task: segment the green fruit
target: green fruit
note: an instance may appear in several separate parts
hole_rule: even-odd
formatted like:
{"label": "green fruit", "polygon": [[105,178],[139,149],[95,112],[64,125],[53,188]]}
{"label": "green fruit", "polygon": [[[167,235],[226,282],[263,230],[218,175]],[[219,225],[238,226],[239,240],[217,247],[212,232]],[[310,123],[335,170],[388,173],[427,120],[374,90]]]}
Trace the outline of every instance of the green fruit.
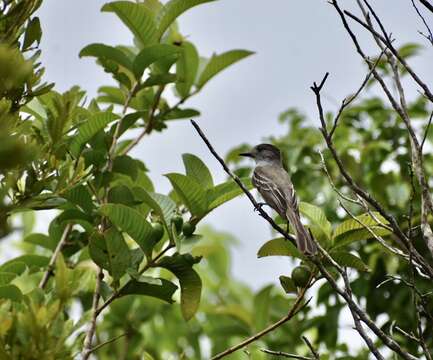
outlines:
{"label": "green fruit", "polygon": [[183,234],[187,237],[191,236],[195,232],[196,228],[197,227],[189,222],[187,222],[183,224],[183,226],[182,230]]}
{"label": "green fruit", "polygon": [[292,273],[291,275],[292,279],[297,287],[303,287],[307,286],[311,275],[311,273],[308,267],[302,265],[293,269]]}
{"label": "green fruit", "polygon": [[175,228],[178,234],[182,230],[183,220],[182,216],[178,215],[177,215],[173,217],[171,221],[175,226]]}
{"label": "green fruit", "polygon": [[152,228],[151,238],[154,243],[156,243],[159,241],[160,241],[164,234],[164,229],[161,223],[155,223],[153,225],[152,223],[153,230]]}

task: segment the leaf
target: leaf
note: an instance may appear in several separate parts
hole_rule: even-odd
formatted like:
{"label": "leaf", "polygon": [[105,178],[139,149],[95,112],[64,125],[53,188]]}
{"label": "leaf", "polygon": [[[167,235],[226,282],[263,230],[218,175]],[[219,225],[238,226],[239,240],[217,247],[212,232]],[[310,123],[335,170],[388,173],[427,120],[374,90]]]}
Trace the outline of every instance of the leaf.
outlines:
{"label": "leaf", "polygon": [[331,236],[332,228],[331,224],[326,217],[322,209],[314,205],[304,202],[300,202],[299,205],[300,212],[305,216],[311,221],[313,225],[316,225],[325,236],[328,241],[331,241]]}
{"label": "leaf", "polygon": [[146,191],[145,189],[136,187],[134,190],[138,198],[143,201],[161,218],[162,222],[166,225],[166,229],[168,230],[168,226],[171,222],[171,218],[175,215],[176,205],[174,201],[169,197],[165,195]]}
{"label": "leaf", "polygon": [[177,108],[173,108],[173,109],[166,113],[161,116],[159,116],[155,117],[159,120],[176,120],[200,116],[200,112],[194,109],[190,108],[183,109]]}
{"label": "leaf", "polygon": [[48,249],[52,251],[56,248],[56,242],[48,236],[44,234],[40,233],[34,233],[29,235],[24,238],[24,242],[25,242],[40,246],[44,248]]}
{"label": "leaf", "polygon": [[208,204],[205,190],[195,179],[185,175],[176,173],[172,173],[164,175],[168,178],[176,192],[190,211],[192,215],[199,217],[205,214]]}
{"label": "leaf", "polygon": [[207,64],[204,69],[199,76],[198,81],[196,85],[200,89],[213,77],[234,63],[240,61],[240,60],[253,54],[253,52],[245,50],[233,50],[226,52],[219,55],[214,54]]}
{"label": "leaf", "polygon": [[130,265],[131,261],[131,257],[129,249],[121,233],[114,228],[110,228],[102,234],[98,233],[95,233],[91,236],[89,244],[89,252],[90,256],[95,263],[102,268],[106,269],[115,280],[119,280],[121,276],[125,274],[127,269]]}
{"label": "leaf", "polygon": [[290,277],[282,275],[278,277],[280,278],[279,279],[280,283],[286,294],[287,293],[297,293],[297,288],[293,281]]}
{"label": "leaf", "polygon": [[167,73],[165,74],[158,74],[149,76],[144,82],[141,87],[141,88],[152,87],[150,86],[160,85],[164,85],[175,82],[177,79],[177,74]]}
{"label": "leaf", "polygon": [[118,116],[110,112],[100,112],[93,115],[84,123],[78,127],[77,134],[74,136],[70,146],[70,152],[74,157],[78,157],[80,153],[83,146],[95,135],[101,130],[105,128],[108,124],[117,119],[118,119]]}
{"label": "leaf", "polygon": [[[357,220],[353,219],[349,219],[345,221],[336,227],[333,234],[333,239],[334,247],[338,247],[346,245],[352,242],[371,238],[373,235],[365,227],[369,228],[376,234],[380,236],[388,235],[390,231],[378,225],[379,224],[369,213],[365,213],[356,217]],[[383,224],[388,224],[387,220],[382,217],[379,213],[373,211],[373,215]]]}
{"label": "leaf", "polygon": [[153,13],[143,4],[134,3],[127,1],[117,1],[105,4],[102,8],[102,12],[114,12],[126,26],[127,26],[142,45],[151,45],[157,41],[157,32],[156,25]]}
{"label": "leaf", "polygon": [[[0,271],[13,272],[12,268],[16,270],[21,270],[23,266],[19,263],[24,263],[27,267],[32,268],[42,268],[47,266],[49,262],[49,258],[45,256],[37,255],[21,255],[6,262],[0,267]],[[14,263],[20,264],[18,265]]]}
{"label": "leaf", "polygon": [[41,39],[42,33],[41,27],[40,25],[40,21],[38,17],[34,17],[30,22],[27,27],[25,33],[23,44],[23,49],[27,49],[28,48],[35,42],[39,45]]}
{"label": "leaf", "polygon": [[332,251],[330,254],[333,259],[340,265],[344,267],[348,267],[353,268],[360,271],[367,272],[370,270],[366,264],[358,257],[348,252],[344,251]]}
{"label": "leaf", "polygon": [[273,288],[273,285],[268,285],[262,289],[254,296],[253,305],[254,316],[253,319],[254,326],[256,331],[262,330],[269,322],[270,309],[271,299],[271,292]]}
{"label": "leaf", "polygon": [[3,285],[5,286],[0,286],[0,299],[5,299],[10,300],[16,302],[20,302],[23,296],[23,295],[18,287],[14,285]]}
{"label": "leaf", "polygon": [[154,244],[152,240],[152,225],[137,211],[124,205],[116,204],[106,204],[101,207],[99,211],[102,215],[107,216],[114,225],[122,231],[126,232],[140,247],[146,254],[150,254],[153,248]]}
{"label": "leaf", "polygon": [[183,154],[182,157],[186,172],[186,175],[194,179],[205,188],[210,188],[214,186],[212,176],[209,170],[202,160],[196,156],[192,154]]}
{"label": "leaf", "polygon": [[284,238],[277,238],[270,240],[263,245],[262,245],[257,254],[258,258],[270,256],[287,256],[299,258],[302,258],[302,256],[298,249],[289,241]]}
{"label": "leaf", "polygon": [[74,187],[65,193],[65,194],[62,196],[73,204],[78,206],[86,213],[90,214],[94,208],[94,204],[93,203],[91,194],[87,187],[83,185],[79,185]]}
{"label": "leaf", "polygon": [[174,21],[178,17],[183,13],[189,9],[200,4],[216,1],[214,0],[170,0],[161,8],[157,16],[157,32],[156,36],[158,40],[159,40],[168,28]]}
{"label": "leaf", "polygon": [[14,273],[15,274],[20,275],[25,271],[27,267],[25,263],[21,261],[17,261],[14,259],[11,260],[1,266],[0,267],[0,272],[10,273]]}
{"label": "leaf", "polygon": [[[226,202],[240,195],[244,194],[243,190],[239,186],[234,180],[229,180],[225,182],[220,184],[209,190],[208,193],[209,202],[208,211],[212,210]],[[253,186],[250,178],[245,177],[240,179],[247,189],[249,190],[253,188]]]}
{"label": "leaf", "polygon": [[17,277],[17,274],[13,272],[0,272],[0,286],[3,286],[9,284],[13,279]]}
{"label": "leaf", "polygon": [[163,278],[154,280],[160,280],[161,285],[156,284],[143,281],[130,280],[119,292],[119,296],[132,295],[130,294],[138,295],[142,295],[154,297],[169,303],[174,303],[172,297],[174,293],[177,289],[176,285],[169,281]]}
{"label": "leaf", "polygon": [[179,94],[181,98],[185,98],[189,95],[191,88],[194,83],[197,74],[199,63],[199,56],[197,51],[195,47],[192,43],[187,41],[183,41],[180,46],[182,51],[176,64],[176,72],[178,77],[178,81],[176,84],[176,89]]}
{"label": "leaf", "polygon": [[167,44],[154,44],[146,47],[142,49],[135,59],[133,63],[133,72],[137,78],[141,78],[145,70],[152,64],[157,61],[169,56],[176,54],[180,52],[179,48],[175,46]]}
{"label": "leaf", "polygon": [[197,273],[193,270],[192,266],[200,261],[202,257],[194,257],[189,254],[176,254],[172,256],[162,258],[158,265],[159,266],[172,272],[179,280],[181,291],[181,308],[182,314],[185,320],[191,319],[197,311],[200,301],[202,284],[200,278]]}
{"label": "leaf", "polygon": [[117,48],[107,45],[99,43],[95,43],[88,45],[81,50],[78,57],[95,57],[99,59],[106,60],[111,60],[129,70],[132,71],[132,62],[124,52]]}

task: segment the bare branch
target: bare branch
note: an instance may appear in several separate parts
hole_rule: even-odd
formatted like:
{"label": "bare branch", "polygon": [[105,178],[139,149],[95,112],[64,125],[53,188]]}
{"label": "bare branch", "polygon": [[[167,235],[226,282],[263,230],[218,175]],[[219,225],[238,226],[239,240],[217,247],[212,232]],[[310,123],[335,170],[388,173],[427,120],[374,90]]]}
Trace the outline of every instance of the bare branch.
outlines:
{"label": "bare branch", "polygon": [[423,139],[421,143],[421,152],[422,152],[425,142],[427,138],[429,129],[432,121],[433,119],[433,111],[432,111],[429,118],[427,125],[425,129]]}
{"label": "bare branch", "polygon": [[[398,60],[401,64],[407,71],[418,85],[424,90],[424,93],[429,100],[433,102],[433,94],[428,87],[419,77],[412,69],[403,57],[401,57],[397,50],[394,47],[388,36],[382,35],[376,31],[367,24],[357,17],[357,16],[346,10],[344,10],[344,14],[351,18],[365,28],[375,36],[376,36],[388,47],[391,52]],[[383,27],[383,26],[380,22],[380,26]],[[336,2],[335,0],[332,2]]]}
{"label": "bare branch", "polygon": [[53,274],[53,272],[57,258],[66,243],[70,233],[72,229],[72,224],[68,223],[70,224],[67,224],[62,234],[61,238],[56,247],[50,259],[47,269],[44,274],[39,284],[39,289],[44,289],[49,279]]}
{"label": "bare branch", "polygon": [[[301,304],[304,298],[306,292],[309,286],[309,283],[306,287],[302,288],[297,297],[294,303],[291,307],[287,315],[286,315],[276,322],[270,325],[261,331],[254,335],[246,339],[240,343],[227,349],[211,358],[211,360],[216,360],[221,359],[246,346],[262,337],[270,332],[271,332],[291,319],[304,308],[307,306],[311,299],[307,300],[305,303]],[[311,283],[311,277],[310,280]]]}
{"label": "bare branch", "polygon": [[310,350],[310,351],[313,356],[315,360],[320,360],[320,356],[319,355],[312,345],[310,341],[309,341],[307,337],[303,336],[302,335],[302,339],[306,344]]}
{"label": "bare branch", "polygon": [[94,293],[93,297],[92,308],[93,310],[92,317],[89,328],[86,333],[86,335],[82,352],[82,360],[87,360],[92,352],[92,341],[96,330],[97,310],[99,305],[99,301],[101,296],[100,289],[101,291],[101,285],[103,277],[103,272],[101,268],[98,268],[98,272],[96,280],[96,284]]}
{"label": "bare branch", "polygon": [[427,9],[433,13],[433,5],[427,0],[419,0]]}
{"label": "bare branch", "polygon": [[267,354],[279,357],[292,358],[292,359],[305,360],[314,360],[314,359],[310,357],[293,354],[288,353],[280,351],[274,351],[266,349],[261,349],[260,351]]}
{"label": "bare branch", "polygon": [[433,35],[431,30],[423,15],[420,11],[416,5],[414,0],[411,0],[413,8],[414,8],[418,15],[421,19],[428,33],[428,35],[424,34],[423,32],[419,31],[419,33],[423,36],[433,45]]}

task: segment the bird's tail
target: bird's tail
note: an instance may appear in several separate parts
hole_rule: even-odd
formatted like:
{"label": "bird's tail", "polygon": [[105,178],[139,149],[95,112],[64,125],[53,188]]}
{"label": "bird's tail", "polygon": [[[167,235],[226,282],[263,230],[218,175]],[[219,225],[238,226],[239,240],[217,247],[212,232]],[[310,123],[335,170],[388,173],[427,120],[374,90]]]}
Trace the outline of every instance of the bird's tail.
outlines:
{"label": "bird's tail", "polygon": [[293,213],[289,208],[287,212],[287,217],[293,228],[294,229],[297,247],[301,253],[309,255],[313,255],[317,253],[317,247],[309,232],[306,229],[302,223],[298,214]]}

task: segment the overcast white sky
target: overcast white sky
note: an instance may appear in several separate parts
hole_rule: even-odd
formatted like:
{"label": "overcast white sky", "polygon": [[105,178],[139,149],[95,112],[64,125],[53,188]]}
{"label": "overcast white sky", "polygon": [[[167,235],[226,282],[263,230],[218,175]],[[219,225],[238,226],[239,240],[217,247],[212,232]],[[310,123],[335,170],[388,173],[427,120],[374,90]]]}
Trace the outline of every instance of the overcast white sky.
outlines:
{"label": "overcast white sky", "polygon": [[[317,122],[314,98],[309,87],[313,81],[320,80],[326,71],[330,72],[326,93],[329,99],[334,99],[338,102],[357,88],[365,75],[365,70],[332,6],[324,0],[222,0],[194,8],[179,18],[181,32],[196,44],[201,55],[210,56],[214,51],[221,52],[236,48],[243,48],[255,51],[255,55],[237,64],[208,83],[204,91],[187,104],[202,110],[200,124],[220,153],[224,154],[232,147],[244,142],[259,143],[265,136],[282,133],[284,129],[277,122],[278,114],[289,107],[296,106],[311,117],[311,121]],[[87,90],[90,97],[95,96],[98,86],[112,82],[110,77],[99,68],[92,59],[78,59],[80,48],[92,42],[101,42],[114,45],[132,43],[131,35],[113,14],[99,13],[103,0],[46,0],[39,12],[44,33],[41,45],[47,80],[56,82],[56,89],[63,91],[76,84]],[[270,238],[270,231],[266,223],[253,211],[249,201],[238,199],[216,210],[207,221],[222,230],[234,233],[242,243],[234,252],[233,274],[256,288],[270,282],[278,282],[278,276],[290,271],[286,259],[256,259],[256,252],[260,245]],[[206,161],[218,182],[226,176],[193,130],[188,121],[173,123],[169,130],[145,139],[132,155],[142,159],[151,170],[158,192],[168,192],[169,184],[162,174],[175,171],[184,172],[180,155],[186,152],[196,154]],[[414,67],[431,83],[433,79],[431,50],[417,32],[423,25],[414,14],[410,0],[377,0],[372,2],[399,44],[409,41],[418,41],[426,44],[422,59],[413,60]],[[370,54],[374,55],[372,43],[367,36],[360,36]],[[341,5],[354,8],[354,0],[340,0]],[[335,110],[336,101],[327,100],[326,107]],[[363,34],[362,29],[354,25],[354,29]]]}

